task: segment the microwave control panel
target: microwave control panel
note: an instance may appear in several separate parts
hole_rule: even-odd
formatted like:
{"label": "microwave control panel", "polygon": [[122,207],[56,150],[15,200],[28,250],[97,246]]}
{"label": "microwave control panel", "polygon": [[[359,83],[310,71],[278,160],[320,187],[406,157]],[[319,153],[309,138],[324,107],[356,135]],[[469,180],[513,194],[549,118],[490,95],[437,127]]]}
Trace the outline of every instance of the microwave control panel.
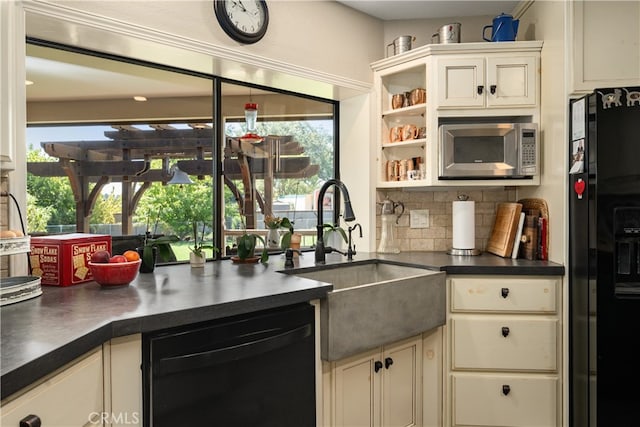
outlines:
{"label": "microwave control panel", "polygon": [[524,175],[536,175],[536,131],[533,129],[522,129],[521,140],[521,157],[520,155],[521,163],[521,173]]}

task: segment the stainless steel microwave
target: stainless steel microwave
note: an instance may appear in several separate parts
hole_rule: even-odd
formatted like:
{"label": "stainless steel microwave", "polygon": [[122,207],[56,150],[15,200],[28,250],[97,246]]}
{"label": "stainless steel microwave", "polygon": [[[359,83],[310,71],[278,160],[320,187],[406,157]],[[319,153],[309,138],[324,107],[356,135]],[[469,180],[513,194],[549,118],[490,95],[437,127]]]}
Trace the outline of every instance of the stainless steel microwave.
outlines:
{"label": "stainless steel microwave", "polygon": [[477,179],[532,178],[540,172],[537,164],[539,144],[537,124],[529,123],[480,123],[476,124],[444,124],[439,127],[439,178],[444,179]]}

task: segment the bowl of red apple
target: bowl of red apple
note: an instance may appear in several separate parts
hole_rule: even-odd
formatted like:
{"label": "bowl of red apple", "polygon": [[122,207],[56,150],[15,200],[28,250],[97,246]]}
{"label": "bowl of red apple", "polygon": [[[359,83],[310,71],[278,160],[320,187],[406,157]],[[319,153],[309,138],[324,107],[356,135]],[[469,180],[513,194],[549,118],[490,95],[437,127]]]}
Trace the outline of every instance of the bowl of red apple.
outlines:
{"label": "bowl of red apple", "polygon": [[112,255],[107,251],[98,251],[92,254],[91,259],[88,265],[94,280],[102,286],[121,286],[130,284],[137,276],[141,262],[139,254],[135,251],[127,251],[120,255]]}

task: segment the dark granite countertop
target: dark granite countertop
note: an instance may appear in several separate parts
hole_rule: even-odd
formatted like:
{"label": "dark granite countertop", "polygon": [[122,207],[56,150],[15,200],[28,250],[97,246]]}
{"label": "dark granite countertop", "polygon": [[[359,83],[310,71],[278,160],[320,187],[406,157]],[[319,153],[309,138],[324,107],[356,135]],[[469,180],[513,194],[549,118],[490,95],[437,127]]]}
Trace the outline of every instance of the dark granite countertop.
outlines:
{"label": "dark granite countertop", "polygon": [[[284,256],[279,254],[271,256],[269,265],[235,265],[229,260],[207,263],[203,269],[192,269],[188,264],[159,267],[151,274],[139,274],[134,282],[125,287],[103,288],[94,282],[68,287],[43,287],[43,296],[1,308],[0,374],[1,398],[6,397],[114,337],[145,332],[293,304],[324,297],[332,287],[328,284],[279,273],[284,267]],[[453,257],[443,253],[427,252],[415,252],[395,255],[358,253],[354,262],[370,262],[376,258],[391,262],[442,271],[452,274],[497,274],[564,275],[564,267],[555,263],[505,259],[488,254],[475,257]],[[313,253],[299,257],[296,267],[315,267]],[[347,262],[342,256],[327,255],[327,265]]]}

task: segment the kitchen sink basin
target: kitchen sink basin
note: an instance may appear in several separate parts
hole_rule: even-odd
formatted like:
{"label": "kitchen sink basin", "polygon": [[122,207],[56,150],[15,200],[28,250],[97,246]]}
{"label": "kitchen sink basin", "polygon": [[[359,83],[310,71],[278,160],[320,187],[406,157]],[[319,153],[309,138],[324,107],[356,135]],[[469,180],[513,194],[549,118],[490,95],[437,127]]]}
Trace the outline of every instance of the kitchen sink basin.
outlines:
{"label": "kitchen sink basin", "polygon": [[321,355],[324,360],[332,361],[337,360],[432,329],[445,323],[445,273],[377,261],[359,264],[353,263],[283,271],[284,273],[332,284],[334,289],[327,294],[327,298],[321,300],[320,313]]}

